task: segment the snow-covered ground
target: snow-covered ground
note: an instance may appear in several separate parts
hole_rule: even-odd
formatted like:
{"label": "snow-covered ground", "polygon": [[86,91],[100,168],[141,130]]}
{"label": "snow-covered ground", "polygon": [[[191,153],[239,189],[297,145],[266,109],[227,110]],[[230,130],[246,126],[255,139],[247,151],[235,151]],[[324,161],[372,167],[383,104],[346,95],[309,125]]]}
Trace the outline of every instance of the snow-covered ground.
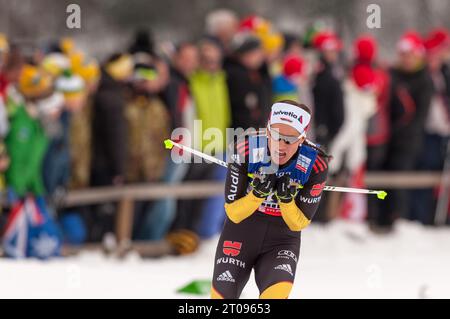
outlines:
{"label": "snow-covered ground", "polygon": [[[302,244],[298,271],[291,298],[450,298],[450,228],[427,228],[418,224],[403,221],[398,224],[395,234],[387,236],[378,236],[369,232],[364,225],[337,221],[325,226],[313,225],[302,233]],[[199,252],[195,255],[184,257],[169,257],[156,260],[141,260],[137,255],[131,255],[122,261],[106,257],[99,253],[85,252],[76,257],[42,262],[34,260],[17,261],[0,258],[0,298],[24,297],[89,298],[191,298],[196,296],[176,293],[177,289],[195,279],[210,279],[217,238],[203,244]],[[252,276],[242,295],[243,298],[257,298],[258,292]]]}

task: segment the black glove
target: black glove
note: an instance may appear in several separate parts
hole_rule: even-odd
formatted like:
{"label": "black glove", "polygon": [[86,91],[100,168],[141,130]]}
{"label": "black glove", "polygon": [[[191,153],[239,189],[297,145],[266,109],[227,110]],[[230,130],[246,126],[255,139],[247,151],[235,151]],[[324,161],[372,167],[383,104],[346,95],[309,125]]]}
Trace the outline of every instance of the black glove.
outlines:
{"label": "black glove", "polygon": [[251,185],[253,189],[253,193],[256,197],[261,198],[266,198],[275,188],[276,181],[276,177],[275,174],[267,174],[269,175],[255,176],[255,177],[252,182]]}
{"label": "black glove", "polygon": [[277,180],[277,185],[276,196],[279,202],[286,203],[288,203],[294,200],[298,190],[296,185],[291,185],[289,175],[284,175]]}

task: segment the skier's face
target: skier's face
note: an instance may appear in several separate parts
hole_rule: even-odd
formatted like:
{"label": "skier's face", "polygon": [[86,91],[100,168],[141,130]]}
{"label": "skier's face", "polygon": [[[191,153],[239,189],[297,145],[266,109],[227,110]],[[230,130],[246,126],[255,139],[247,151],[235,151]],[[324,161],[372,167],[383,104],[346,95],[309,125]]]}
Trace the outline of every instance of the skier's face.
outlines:
{"label": "skier's face", "polygon": [[[303,142],[305,138],[300,136],[299,132],[291,126],[284,124],[272,124],[268,130],[269,143],[268,141],[271,156],[271,160],[278,165],[282,165],[288,162],[295,154],[297,152],[298,148]],[[295,142],[291,142],[287,143],[286,140],[295,140]]]}

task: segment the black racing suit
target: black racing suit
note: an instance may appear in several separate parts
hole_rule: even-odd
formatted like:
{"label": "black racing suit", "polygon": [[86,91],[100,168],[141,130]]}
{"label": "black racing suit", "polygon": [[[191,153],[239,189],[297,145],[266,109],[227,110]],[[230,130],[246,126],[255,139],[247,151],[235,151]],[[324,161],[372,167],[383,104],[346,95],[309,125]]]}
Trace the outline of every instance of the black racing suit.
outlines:
{"label": "black racing suit", "polygon": [[[322,190],[325,184],[328,168],[327,160],[322,156],[318,155],[307,183],[300,189],[290,207],[290,213],[295,215],[294,218],[300,217],[301,225],[288,225],[287,218],[283,215],[270,214],[261,212],[257,208],[249,213],[245,218],[236,218],[233,210],[237,210],[251,202],[257,202],[252,205],[258,207],[258,200],[250,190],[249,184],[251,180],[247,175],[248,161],[248,141],[245,146],[235,150],[241,158],[245,156],[245,161],[235,161],[229,165],[225,188],[225,195],[227,218],[216,251],[212,290],[212,298],[239,298],[242,291],[248,280],[252,269],[254,269],[256,282],[259,289],[261,298],[287,298],[291,289],[294,279],[299,255],[301,230],[309,224],[319,206]],[[291,160],[297,159],[295,154]]]}

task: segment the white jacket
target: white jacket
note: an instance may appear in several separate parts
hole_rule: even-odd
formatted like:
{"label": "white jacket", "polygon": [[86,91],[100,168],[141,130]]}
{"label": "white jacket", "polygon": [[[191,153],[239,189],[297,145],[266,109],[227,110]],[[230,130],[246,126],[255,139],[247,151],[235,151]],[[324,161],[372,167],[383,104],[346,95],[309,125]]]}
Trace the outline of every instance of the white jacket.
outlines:
{"label": "white jacket", "polygon": [[366,162],[367,152],[366,133],[369,119],[376,111],[377,98],[374,90],[365,90],[357,87],[351,79],[347,79],[344,83],[343,89],[344,93],[344,121],[342,126],[336,137],[330,145],[330,152],[334,159],[330,163],[330,173],[334,173],[340,169],[344,165],[352,174]]}

